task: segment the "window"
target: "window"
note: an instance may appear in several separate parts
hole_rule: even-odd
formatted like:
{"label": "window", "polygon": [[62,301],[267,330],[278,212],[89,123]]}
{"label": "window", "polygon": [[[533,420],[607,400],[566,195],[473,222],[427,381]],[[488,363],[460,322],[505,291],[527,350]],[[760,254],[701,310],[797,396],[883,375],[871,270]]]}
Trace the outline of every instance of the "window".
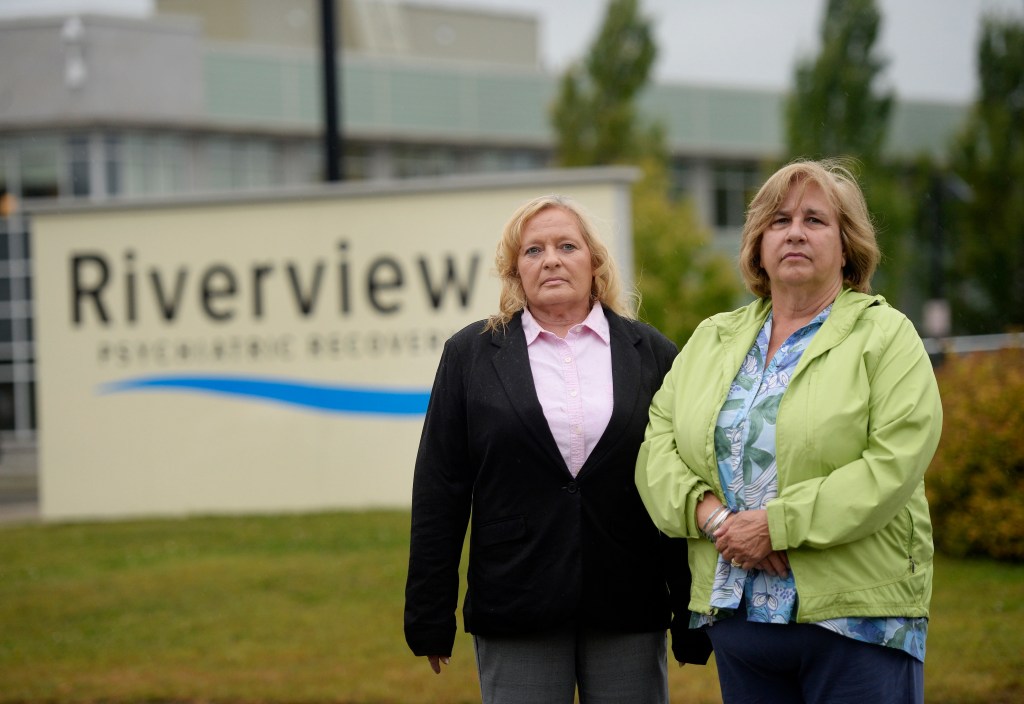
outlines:
{"label": "window", "polygon": [[44,136],[29,136],[20,140],[19,151],[20,180],[23,198],[55,198],[59,193],[58,165],[59,161],[59,143],[56,137]]}
{"label": "window", "polygon": [[419,146],[411,145],[395,147],[395,175],[400,178],[406,178],[443,175],[453,173],[455,168],[455,158],[452,151],[443,147],[431,146]]}
{"label": "window", "polygon": [[526,170],[547,167],[547,157],[543,152],[535,150],[517,149],[486,149],[476,153],[476,171],[488,172]]}
{"label": "window", "polygon": [[90,159],[89,138],[85,135],[72,135],[68,140],[68,147],[70,171],[70,182],[71,194],[76,197],[87,197],[91,194],[90,183]]}
{"label": "window", "polygon": [[204,141],[207,188],[214,190],[228,191],[268,187],[280,183],[284,180],[285,166],[283,150],[281,144],[275,140],[254,137],[246,138],[219,136],[212,136]]}
{"label": "window", "polygon": [[684,160],[678,159],[673,159],[670,163],[669,168],[670,190],[672,198],[676,200],[681,200],[686,198],[691,195],[692,166]]}
{"label": "window", "polygon": [[[14,383],[0,381],[0,430],[10,431],[15,429],[15,387]],[[7,376],[3,373],[8,371],[2,367],[8,366],[0,362],[0,375]]]}
{"label": "window", "polygon": [[32,293],[31,268],[29,264],[28,234],[24,227],[28,221],[23,218],[0,218],[0,430],[30,433],[35,429],[34,392],[34,351],[30,301]]}
{"label": "window", "polygon": [[107,134],[104,139],[105,165],[106,193],[110,196],[115,196],[121,194],[123,189],[122,141],[120,135],[114,134]]}
{"label": "window", "polygon": [[[123,144],[113,145],[108,137],[107,148],[118,153],[114,157],[123,170],[112,177],[110,171],[112,156],[108,154],[108,181],[117,179],[123,175],[123,184],[116,182],[115,187],[123,186],[123,192],[128,195],[146,195],[169,194],[184,192],[189,186],[187,163],[189,155],[187,140],[180,136],[172,134],[131,133],[124,136]],[[114,189],[111,193],[121,192]]]}
{"label": "window", "polygon": [[756,164],[725,164],[714,167],[714,223],[717,228],[728,228],[741,229],[744,223],[746,207],[760,186],[760,172]]}

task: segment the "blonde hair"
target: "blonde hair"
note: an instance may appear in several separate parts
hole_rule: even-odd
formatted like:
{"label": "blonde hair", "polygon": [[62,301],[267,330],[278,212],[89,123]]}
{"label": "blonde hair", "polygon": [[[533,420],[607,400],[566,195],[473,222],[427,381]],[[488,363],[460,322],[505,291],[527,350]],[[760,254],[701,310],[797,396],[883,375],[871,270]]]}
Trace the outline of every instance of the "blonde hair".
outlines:
{"label": "blonde hair", "polygon": [[762,186],[749,205],[742,234],[739,262],[740,272],[748,289],[759,298],[769,298],[771,294],[771,283],[760,261],[762,236],[792,187],[804,189],[810,184],[815,184],[822,190],[828,202],[837,214],[842,250],[846,262],[842,270],[844,285],[862,293],[870,293],[872,277],[881,257],[874,229],[864,196],[856,179],[844,161],[835,159],[817,161],[799,160],[790,163],[776,171]]}
{"label": "blonde hair", "polygon": [[576,201],[566,196],[550,194],[532,199],[518,208],[505,225],[496,249],[495,266],[501,282],[499,301],[499,312],[488,317],[485,330],[504,328],[518,312],[526,308],[527,300],[518,269],[518,260],[523,231],[530,219],[548,208],[559,208],[572,216],[577,223],[581,234],[591,254],[591,262],[594,273],[591,290],[591,301],[600,301],[603,307],[623,317],[633,317],[627,311],[623,301],[622,287],[616,265],[606,245],[600,239],[592,219]]}

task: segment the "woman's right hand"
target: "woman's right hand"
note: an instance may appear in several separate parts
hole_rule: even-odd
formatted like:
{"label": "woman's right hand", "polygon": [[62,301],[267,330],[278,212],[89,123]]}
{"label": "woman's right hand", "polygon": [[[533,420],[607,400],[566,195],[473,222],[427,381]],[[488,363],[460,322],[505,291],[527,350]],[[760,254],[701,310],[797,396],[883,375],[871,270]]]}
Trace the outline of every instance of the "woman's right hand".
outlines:
{"label": "woman's right hand", "polygon": [[788,574],[789,570],[788,556],[786,551],[773,551],[767,555],[764,559],[755,566],[755,568],[773,576],[780,577],[784,577]]}
{"label": "woman's right hand", "polygon": [[[785,577],[789,572],[788,554],[784,551],[772,551],[759,561],[754,568],[778,577]],[[695,518],[699,527],[703,526],[712,513],[723,504],[712,492],[706,492],[697,505]],[[726,522],[730,521],[732,516]]]}
{"label": "woman's right hand", "polygon": [[441,670],[440,666],[442,663],[446,665],[450,664],[450,658],[447,656],[427,656],[427,658],[431,668],[435,674],[440,674]]}

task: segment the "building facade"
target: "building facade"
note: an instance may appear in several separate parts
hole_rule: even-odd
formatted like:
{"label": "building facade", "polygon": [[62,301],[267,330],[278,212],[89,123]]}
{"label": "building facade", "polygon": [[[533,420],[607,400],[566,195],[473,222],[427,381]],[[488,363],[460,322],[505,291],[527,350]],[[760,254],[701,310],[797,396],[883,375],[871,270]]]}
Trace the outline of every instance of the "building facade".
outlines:
{"label": "building facade", "polygon": [[[35,427],[31,260],[27,233],[33,206],[77,202],[101,202],[191,194],[253,192],[299,187],[323,180],[318,4],[315,0],[157,0],[152,17],[127,17],[95,14],[13,18],[0,22],[0,292],[0,431],[7,442],[33,443]],[[539,64],[537,19],[528,15],[406,4],[389,0],[346,0],[339,5],[341,115],[344,176],[351,180],[381,180],[547,168],[553,164],[554,138],[548,115],[560,79]],[[665,84],[652,86],[641,99],[643,112],[665,124],[677,190],[690,198],[722,249],[734,249],[746,202],[761,180],[761,166],[784,152],[783,93],[708,86]],[[899,103],[890,132],[890,153],[940,155],[967,112],[964,105]]]}

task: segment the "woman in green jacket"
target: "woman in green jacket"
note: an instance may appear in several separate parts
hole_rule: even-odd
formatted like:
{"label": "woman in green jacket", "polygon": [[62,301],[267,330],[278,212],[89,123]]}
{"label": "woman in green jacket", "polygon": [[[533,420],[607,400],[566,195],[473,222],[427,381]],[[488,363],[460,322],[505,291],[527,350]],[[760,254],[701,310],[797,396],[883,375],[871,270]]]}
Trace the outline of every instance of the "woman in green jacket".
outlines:
{"label": "woman in green jacket", "polygon": [[941,432],[941,405],[931,363],[912,324],[880,296],[869,295],[870,281],[880,256],[866,204],[855,178],[840,163],[801,161],[783,167],[764,184],[749,206],[739,261],[746,284],[758,299],[746,307],[704,320],[680,353],[654,400],[636,471],[637,488],[653,520],[667,535],[689,538],[691,627],[707,629],[715,650],[724,702],[923,702],[923,664],[932,576],[932,535],[923,479]]}

